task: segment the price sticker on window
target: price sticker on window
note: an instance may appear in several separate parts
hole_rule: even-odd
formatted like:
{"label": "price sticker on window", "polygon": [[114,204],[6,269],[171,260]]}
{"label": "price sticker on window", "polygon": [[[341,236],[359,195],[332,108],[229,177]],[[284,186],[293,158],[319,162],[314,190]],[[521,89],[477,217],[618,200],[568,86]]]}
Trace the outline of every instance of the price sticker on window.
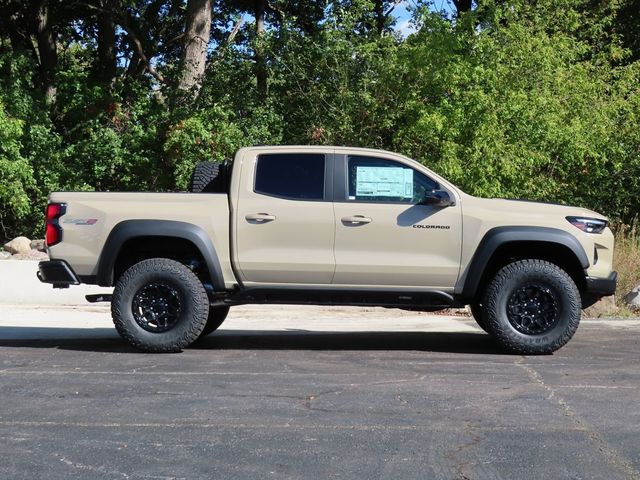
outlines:
{"label": "price sticker on window", "polygon": [[356,170],[356,196],[361,197],[378,197],[409,198],[413,198],[413,170],[400,167],[384,167],[358,166]]}

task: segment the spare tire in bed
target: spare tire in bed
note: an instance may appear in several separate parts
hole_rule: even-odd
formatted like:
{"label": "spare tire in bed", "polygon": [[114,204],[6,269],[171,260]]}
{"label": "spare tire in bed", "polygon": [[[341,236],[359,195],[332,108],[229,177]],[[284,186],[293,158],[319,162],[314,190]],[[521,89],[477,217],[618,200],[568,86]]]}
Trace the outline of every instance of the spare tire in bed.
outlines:
{"label": "spare tire in bed", "polygon": [[189,191],[195,193],[226,193],[227,189],[226,174],[226,164],[222,163],[206,162],[200,162],[194,169],[191,179]]}

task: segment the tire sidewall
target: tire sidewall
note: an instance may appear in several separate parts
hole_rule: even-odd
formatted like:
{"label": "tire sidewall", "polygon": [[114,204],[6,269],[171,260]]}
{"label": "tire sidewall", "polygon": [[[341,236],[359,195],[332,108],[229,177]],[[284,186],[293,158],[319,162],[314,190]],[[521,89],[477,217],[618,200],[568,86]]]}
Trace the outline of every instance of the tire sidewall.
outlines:
{"label": "tire sidewall", "polygon": [[190,192],[195,193],[221,193],[225,192],[225,165],[221,163],[207,162],[200,162],[194,169],[191,178],[189,189]]}
{"label": "tire sidewall", "polygon": [[206,336],[212,333],[218,329],[222,324],[225,320],[229,312],[230,308],[229,306],[215,306],[209,308],[209,313],[207,322],[200,336],[201,338]]}
{"label": "tire sidewall", "polygon": [[484,312],[484,307],[479,303],[474,303],[469,305],[470,307],[471,313],[478,326],[487,333],[489,333],[486,322]]}

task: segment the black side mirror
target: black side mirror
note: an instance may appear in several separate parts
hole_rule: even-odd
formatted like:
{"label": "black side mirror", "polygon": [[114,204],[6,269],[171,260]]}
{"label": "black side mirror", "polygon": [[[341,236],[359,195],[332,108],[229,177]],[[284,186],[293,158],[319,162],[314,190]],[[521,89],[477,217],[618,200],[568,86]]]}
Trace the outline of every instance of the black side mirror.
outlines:
{"label": "black side mirror", "polygon": [[441,190],[433,190],[426,193],[424,199],[418,204],[422,205],[426,205],[438,207],[446,207],[450,206],[455,205],[455,201],[451,197],[447,191]]}

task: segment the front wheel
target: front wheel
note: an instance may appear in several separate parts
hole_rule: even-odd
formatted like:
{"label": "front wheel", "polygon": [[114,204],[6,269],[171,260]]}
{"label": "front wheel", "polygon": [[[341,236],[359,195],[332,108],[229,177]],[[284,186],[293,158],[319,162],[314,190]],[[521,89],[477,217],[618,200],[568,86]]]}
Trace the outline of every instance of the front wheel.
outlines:
{"label": "front wheel", "polygon": [[118,279],[113,294],[111,307],[114,325],[121,336],[137,349],[147,352],[178,352],[195,341],[204,329],[209,313],[209,300],[203,284],[191,270],[179,262],[164,258],[154,258],[139,262],[131,267]]}
{"label": "front wheel", "polygon": [[506,266],[499,271],[490,283],[483,298],[484,314],[483,320],[487,329],[502,346],[511,352],[521,354],[544,354],[554,352],[563,346],[572,338],[578,327],[581,314],[581,300],[579,292],[573,280],[566,272],[556,265],[546,261],[529,259],[515,262]]}

